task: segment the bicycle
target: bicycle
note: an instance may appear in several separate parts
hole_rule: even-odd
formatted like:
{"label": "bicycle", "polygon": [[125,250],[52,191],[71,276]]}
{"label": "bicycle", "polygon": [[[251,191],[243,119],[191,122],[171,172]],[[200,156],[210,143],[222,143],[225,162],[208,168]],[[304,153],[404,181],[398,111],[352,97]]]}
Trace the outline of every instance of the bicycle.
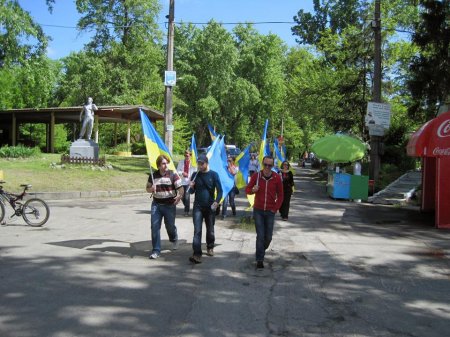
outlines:
{"label": "bicycle", "polygon": [[49,220],[50,211],[46,202],[38,198],[31,198],[25,201],[23,200],[26,195],[28,190],[33,186],[25,183],[19,186],[23,188],[23,192],[19,194],[10,193],[5,190],[2,185],[6,181],[0,181],[0,224],[4,224],[3,220],[6,214],[5,207],[8,203],[15,212],[8,218],[10,219],[15,216],[22,217],[28,225],[35,227],[43,226]]}

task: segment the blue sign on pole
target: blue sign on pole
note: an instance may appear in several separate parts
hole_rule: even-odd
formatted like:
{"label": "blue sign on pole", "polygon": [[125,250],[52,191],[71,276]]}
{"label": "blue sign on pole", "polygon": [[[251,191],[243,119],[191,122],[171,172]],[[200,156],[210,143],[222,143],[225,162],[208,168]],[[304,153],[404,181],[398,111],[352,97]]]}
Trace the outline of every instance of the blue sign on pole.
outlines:
{"label": "blue sign on pole", "polygon": [[164,85],[167,86],[175,86],[176,84],[176,71],[165,71],[165,76]]}

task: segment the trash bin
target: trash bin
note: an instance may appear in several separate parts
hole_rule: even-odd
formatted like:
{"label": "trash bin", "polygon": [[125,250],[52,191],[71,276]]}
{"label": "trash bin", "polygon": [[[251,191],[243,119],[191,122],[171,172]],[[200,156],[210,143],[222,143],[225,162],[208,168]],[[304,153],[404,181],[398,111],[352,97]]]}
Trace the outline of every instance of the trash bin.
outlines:
{"label": "trash bin", "polygon": [[369,176],[357,175],[352,175],[351,177],[350,188],[350,199],[359,200],[357,199],[366,200],[368,199]]}

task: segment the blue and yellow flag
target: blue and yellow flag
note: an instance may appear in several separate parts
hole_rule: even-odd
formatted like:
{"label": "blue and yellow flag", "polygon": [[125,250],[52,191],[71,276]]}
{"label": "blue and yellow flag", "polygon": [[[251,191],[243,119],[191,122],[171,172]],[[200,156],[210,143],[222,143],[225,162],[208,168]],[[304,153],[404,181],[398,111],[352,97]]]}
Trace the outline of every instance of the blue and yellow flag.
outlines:
{"label": "blue and yellow flag", "polygon": [[218,137],[217,133],[214,131],[213,127],[209,124],[208,123],[208,127],[211,139],[213,141]]}
{"label": "blue and yellow flag", "polygon": [[213,142],[207,154],[209,162],[209,168],[214,171],[218,173],[223,193],[221,198],[220,203],[222,203],[224,199],[228,194],[234,186],[234,177],[230,172],[229,174],[227,167],[226,152],[224,141],[224,137],[217,137]]}
{"label": "blue and yellow flag", "polygon": [[237,175],[236,176],[236,185],[238,189],[239,189],[246,186],[248,181],[249,166],[250,158],[250,148],[252,144],[250,144],[236,157],[235,162],[239,167],[239,171]]}
{"label": "blue and yellow flag", "polygon": [[283,143],[281,148],[281,152],[282,154],[285,159],[287,158],[287,152],[285,144]]}
{"label": "blue and yellow flag", "polygon": [[191,140],[191,145],[190,149],[191,153],[191,163],[190,163],[193,167],[197,168],[197,158],[198,158],[196,142],[195,137],[195,136],[193,133]]}
{"label": "blue and yellow flag", "polygon": [[163,154],[170,158],[171,163],[167,166],[171,171],[177,172],[171,155],[168,149],[162,140],[150,121],[145,113],[141,109],[140,111],[141,121],[144,134],[145,141],[148,159],[150,164],[154,169],[158,169],[156,164],[156,160],[158,156]]}
{"label": "blue and yellow flag", "polygon": [[278,167],[281,168],[282,163],[285,161],[285,158],[280,151],[279,146],[279,144],[277,138],[275,138],[274,141],[274,150],[275,156],[277,160]]}
{"label": "blue and yellow flag", "polygon": [[259,158],[260,167],[263,167],[262,162],[263,164],[263,158],[271,153],[267,149],[267,140],[266,138],[267,134],[268,122],[269,122],[267,118],[266,120],[264,130],[263,135],[262,133],[262,138],[260,146],[259,154]]}

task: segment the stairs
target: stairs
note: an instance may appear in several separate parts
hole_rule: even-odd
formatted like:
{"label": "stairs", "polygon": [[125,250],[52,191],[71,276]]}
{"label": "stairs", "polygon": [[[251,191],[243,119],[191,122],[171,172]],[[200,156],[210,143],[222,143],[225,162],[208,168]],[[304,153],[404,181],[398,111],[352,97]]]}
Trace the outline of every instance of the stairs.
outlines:
{"label": "stairs", "polygon": [[400,204],[404,203],[411,198],[413,194],[417,188],[421,183],[422,171],[409,171],[390,184],[384,189],[371,196],[368,201],[375,204],[382,204],[389,205]]}

